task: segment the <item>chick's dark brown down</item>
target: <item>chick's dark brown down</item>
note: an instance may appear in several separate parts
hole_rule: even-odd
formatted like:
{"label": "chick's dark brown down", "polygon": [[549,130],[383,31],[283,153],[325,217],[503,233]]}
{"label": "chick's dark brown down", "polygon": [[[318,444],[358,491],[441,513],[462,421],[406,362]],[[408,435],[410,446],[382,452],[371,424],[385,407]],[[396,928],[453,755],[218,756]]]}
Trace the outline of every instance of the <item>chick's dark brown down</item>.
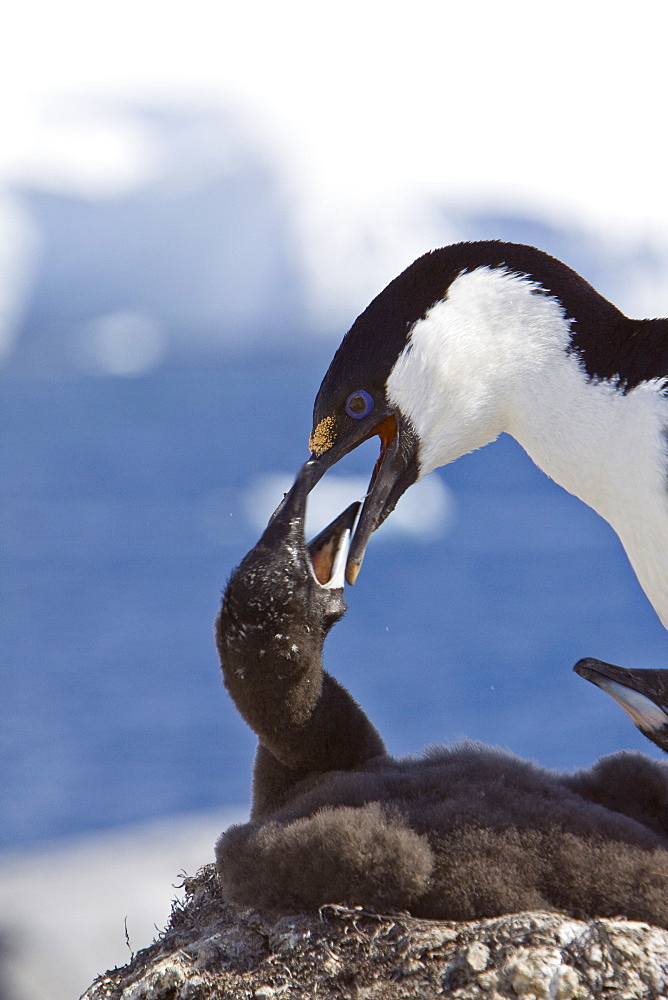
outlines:
{"label": "chick's dark brown down", "polygon": [[353,698],[322,666],[322,649],[329,628],[344,615],[343,568],[354,511],[347,511],[307,549],[303,528],[307,482],[301,474],[263,535],[230,578],[215,627],[225,685],[241,714],[258,736],[250,822],[224,831],[216,847],[218,873],[224,896],[244,906],[285,911],[312,911],[327,903],[411,913],[419,917],[464,920],[529,909],[559,910],[580,918],[623,916],[668,928],[668,767],[636,753],[618,753],[575,775],[555,774],[496,748],[467,742],[430,750],[419,757],[397,760],[387,753],[379,733]]}

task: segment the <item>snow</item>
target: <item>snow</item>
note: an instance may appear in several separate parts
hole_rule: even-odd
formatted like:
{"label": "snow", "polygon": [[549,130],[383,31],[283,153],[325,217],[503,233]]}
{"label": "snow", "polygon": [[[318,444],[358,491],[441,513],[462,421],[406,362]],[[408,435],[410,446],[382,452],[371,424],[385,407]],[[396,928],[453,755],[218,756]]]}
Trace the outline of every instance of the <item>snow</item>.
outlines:
{"label": "snow", "polygon": [[184,872],[189,875],[214,860],[214,844],[221,832],[233,823],[247,821],[247,809],[239,808],[172,818],[101,834],[55,842],[44,848],[0,854],[0,930],[4,947],[0,960],[0,979],[12,1000],[71,1000],[82,993],[96,976],[117,965],[124,966],[135,952],[148,946],[167,922],[173,900],[184,895],[178,889]]}

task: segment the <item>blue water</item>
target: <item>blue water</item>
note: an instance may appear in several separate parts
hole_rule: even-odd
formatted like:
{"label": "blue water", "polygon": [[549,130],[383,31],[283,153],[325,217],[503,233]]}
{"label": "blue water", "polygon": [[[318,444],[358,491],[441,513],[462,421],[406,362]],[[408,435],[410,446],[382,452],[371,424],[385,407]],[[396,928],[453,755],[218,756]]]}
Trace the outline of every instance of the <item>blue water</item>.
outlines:
{"label": "blue water", "polygon": [[[0,734],[0,845],[12,845],[174,813],[248,801],[254,737],[237,715],[221,684],[211,626],[229,571],[256,539],[241,507],[244,489],[261,471],[296,470],[305,457],[312,402],[331,348],[308,355],[285,346],[282,354],[160,370],[135,378],[0,376],[2,605],[2,728]],[[455,524],[440,541],[372,540],[358,585],[348,592],[349,612],[324,649],[326,666],[353,691],[397,754],[463,735],[506,746],[547,765],[572,768],[624,746],[658,755],[613,702],[570,671],[584,654],[639,667],[668,666],[668,638],[635,580],[616,536],[598,517],[543,476],[512,440],[505,438],[439,472],[456,501]],[[368,451],[348,458],[348,470],[368,474],[373,460]]]}

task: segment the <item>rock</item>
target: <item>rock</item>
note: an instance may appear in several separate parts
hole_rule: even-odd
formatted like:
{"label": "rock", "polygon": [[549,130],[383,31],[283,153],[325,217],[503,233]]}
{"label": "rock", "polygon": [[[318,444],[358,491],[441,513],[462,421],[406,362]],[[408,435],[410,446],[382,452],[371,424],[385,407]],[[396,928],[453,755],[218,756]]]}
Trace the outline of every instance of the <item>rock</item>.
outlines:
{"label": "rock", "polygon": [[419,920],[407,915],[384,915],[332,905],[322,907],[317,915],[273,915],[235,907],[221,899],[213,865],[184,881],[185,901],[175,905],[167,928],[150,947],[138,953],[128,965],[97,978],[81,1000],[281,1000],[351,998],[358,1000],[429,1000],[436,997],[457,1000],[611,1000],[668,1000],[668,932],[642,923],[618,919],[575,920],[555,912],[526,912],[462,923]]}

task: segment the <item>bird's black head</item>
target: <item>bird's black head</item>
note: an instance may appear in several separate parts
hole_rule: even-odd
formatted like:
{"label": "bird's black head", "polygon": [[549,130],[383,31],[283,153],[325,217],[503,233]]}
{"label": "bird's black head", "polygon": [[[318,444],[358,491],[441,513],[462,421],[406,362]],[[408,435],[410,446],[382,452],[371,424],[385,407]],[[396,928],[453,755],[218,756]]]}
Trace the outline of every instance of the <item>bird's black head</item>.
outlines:
{"label": "bird's black head", "polygon": [[449,279],[435,263],[434,254],[428,254],[415,262],[387,286],[355,321],[340,345],[321,384],[314,406],[313,430],[309,439],[311,488],[328,469],[360,444],[374,436],[380,437],[381,448],[349,555],[345,578],[352,585],[356,580],[370,536],[392,511],[400,497],[418,479],[418,439],[410,421],[387,396],[387,380],[400,355],[409,348],[410,330],[445,293]]}
{"label": "bird's black head", "polygon": [[579,661],[573,669],[576,673],[593,683],[611,696],[627,713],[641,733],[666,752],[668,752],[668,670],[645,669],[633,670],[606,663],[594,658],[587,658]]}
{"label": "bird's black head", "polygon": [[245,658],[249,658],[256,645],[258,652],[297,639],[320,652],[325,635],[347,609],[343,595],[345,565],[351,532],[360,504],[353,504],[329,525],[308,546],[305,541],[304,526],[309,471],[303,468],[291,489],[272,516],[260,540],[244,558],[229,580],[216,626],[217,643],[222,657],[243,649]]}

